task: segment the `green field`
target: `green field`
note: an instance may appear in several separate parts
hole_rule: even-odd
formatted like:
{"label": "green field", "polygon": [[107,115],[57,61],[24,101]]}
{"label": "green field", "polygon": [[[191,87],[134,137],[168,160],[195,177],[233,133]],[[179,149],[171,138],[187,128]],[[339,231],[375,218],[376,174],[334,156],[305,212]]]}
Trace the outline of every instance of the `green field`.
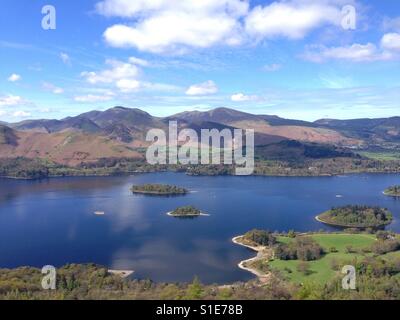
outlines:
{"label": "green field", "polygon": [[364,151],[362,152],[358,152],[360,155],[368,158],[373,160],[384,161],[393,161],[398,160],[400,159],[400,155],[399,152],[393,152],[389,151],[385,152],[372,152]]}
{"label": "green field", "polygon": [[[362,259],[364,255],[372,255],[369,253],[346,253],[346,247],[350,245],[354,249],[358,251],[360,250],[369,248],[376,240],[375,235],[363,234],[314,234],[316,235],[309,235],[322,246],[327,254],[318,260],[308,262],[310,267],[310,274],[306,275],[303,273],[296,270],[300,262],[299,260],[291,260],[289,261],[276,259],[270,262],[270,267],[274,270],[281,272],[282,275],[290,281],[297,283],[312,282],[323,285],[336,276],[340,272],[332,270],[332,265],[336,260],[336,264],[341,267],[347,264],[349,264],[356,259]],[[294,240],[287,237],[279,237],[277,241],[286,243]],[[333,253],[329,252],[332,247],[336,248],[337,252]],[[400,255],[400,252],[396,252],[395,255]]]}

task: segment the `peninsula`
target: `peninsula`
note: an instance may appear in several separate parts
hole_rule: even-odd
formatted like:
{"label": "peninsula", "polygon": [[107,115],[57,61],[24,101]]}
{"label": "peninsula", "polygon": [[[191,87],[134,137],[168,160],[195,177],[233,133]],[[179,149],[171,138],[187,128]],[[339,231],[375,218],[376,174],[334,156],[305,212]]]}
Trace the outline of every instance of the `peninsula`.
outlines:
{"label": "peninsula", "polygon": [[[291,283],[295,285],[302,285],[306,283],[314,283],[319,286],[334,282],[341,274],[342,268],[350,261],[358,261],[359,266],[371,265],[370,269],[379,268],[387,268],[392,271],[391,267],[400,257],[400,239],[398,234],[380,230],[375,233],[370,233],[363,231],[352,233],[339,232],[335,233],[327,232],[318,232],[298,233],[294,232],[282,233],[272,233],[268,231],[262,231],[254,230],[243,236],[233,238],[234,243],[247,247],[257,252],[257,256],[239,263],[239,267],[256,275],[262,285],[276,279],[283,279],[287,283]],[[361,277],[371,277],[366,268],[359,272]]]}

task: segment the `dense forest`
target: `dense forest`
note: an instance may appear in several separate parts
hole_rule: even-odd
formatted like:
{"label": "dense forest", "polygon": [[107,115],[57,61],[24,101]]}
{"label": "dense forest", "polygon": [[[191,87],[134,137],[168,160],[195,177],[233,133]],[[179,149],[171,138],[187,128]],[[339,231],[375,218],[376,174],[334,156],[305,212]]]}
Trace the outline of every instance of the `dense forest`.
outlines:
{"label": "dense forest", "polygon": [[[37,179],[51,177],[74,176],[105,176],[138,173],[160,172],[162,171],[181,172],[191,175],[208,176],[231,175],[235,175],[235,166],[231,165],[150,165],[143,161],[127,158],[107,158],[101,159],[91,162],[83,162],[74,167],[62,165],[43,159],[31,159],[21,157],[17,158],[0,158],[0,177],[7,177],[29,179]],[[384,161],[367,159],[351,158],[303,159],[296,159],[292,161],[284,160],[273,160],[264,158],[256,154],[254,175],[265,176],[325,176],[364,172],[369,173],[396,173],[400,172],[400,161]]]}
{"label": "dense forest", "polygon": [[316,241],[309,237],[296,237],[295,240],[287,244],[280,244],[276,247],[275,252],[275,257],[282,260],[296,260],[309,261],[316,260],[320,259],[324,252],[323,248],[319,245]]}
{"label": "dense forest", "polygon": [[25,158],[15,158],[11,159],[0,159],[0,177],[9,177],[23,179],[39,179],[48,177],[50,169],[43,161],[39,160],[33,160]]}
{"label": "dense forest", "polygon": [[169,214],[172,216],[184,217],[193,216],[197,216],[201,215],[201,211],[198,209],[192,206],[185,206],[176,209]]}
{"label": "dense forest", "polygon": [[255,229],[246,233],[243,237],[244,238],[242,239],[250,244],[254,244],[264,246],[271,246],[275,244],[276,242],[276,237],[272,232],[264,230],[259,230]]}

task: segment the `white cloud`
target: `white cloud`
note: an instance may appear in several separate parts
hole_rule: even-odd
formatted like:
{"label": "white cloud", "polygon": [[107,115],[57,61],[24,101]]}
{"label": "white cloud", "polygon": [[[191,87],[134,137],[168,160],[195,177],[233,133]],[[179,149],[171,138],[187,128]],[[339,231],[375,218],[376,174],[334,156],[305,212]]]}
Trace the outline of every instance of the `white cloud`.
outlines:
{"label": "white cloud", "polygon": [[340,25],[341,19],[341,7],[338,1],[331,1],[327,0],[319,1],[294,0],[286,1],[274,2],[266,6],[256,6],[245,19],[245,28],[247,33],[254,36],[262,38],[266,38],[283,37],[291,39],[300,39],[305,37],[312,30],[323,25]]}
{"label": "white cloud", "polygon": [[[86,71],[81,73],[81,75],[90,85],[96,85],[96,90],[100,90],[107,89],[110,93],[110,90],[118,89],[120,93],[131,93],[139,91],[182,91],[183,89],[176,86],[160,83],[155,83],[143,81],[141,80],[142,76],[142,67],[147,67],[152,65],[147,61],[136,57],[131,57],[126,61],[122,61],[111,59],[106,60],[107,68],[97,71]],[[122,96],[120,97],[127,98],[126,96]],[[103,84],[103,88],[99,87]]]}
{"label": "white cloud", "polygon": [[78,96],[74,97],[74,100],[77,102],[88,103],[101,102],[110,101],[112,98],[112,96],[106,95],[102,96],[89,94],[90,95]]}
{"label": "white cloud", "polygon": [[269,72],[274,72],[279,71],[282,67],[282,65],[280,64],[268,64],[270,65],[265,65],[263,68],[264,71]]}
{"label": "white cloud", "polygon": [[238,93],[231,96],[231,100],[234,102],[240,102],[255,101],[259,100],[259,97],[255,95],[246,95],[242,93]]}
{"label": "white cloud", "polygon": [[54,85],[54,84],[46,82],[43,82],[42,86],[44,90],[51,92],[54,94],[60,94],[64,93],[64,89],[61,88]]}
{"label": "white cloud", "polygon": [[136,91],[141,87],[141,83],[139,81],[135,80],[126,79],[122,79],[117,81],[116,85],[120,90],[120,91],[125,93],[128,92]]}
{"label": "white cloud", "polygon": [[24,111],[20,110],[22,111],[15,111],[12,115],[13,117],[20,118],[25,118],[31,116],[31,113]]}
{"label": "white cloud", "polygon": [[26,103],[26,101],[19,96],[9,95],[1,97],[0,98],[0,107],[5,107],[21,105]]}
{"label": "white cloud", "polygon": [[63,62],[65,64],[70,64],[71,60],[68,54],[62,52],[61,54],[60,52],[60,58]]}
{"label": "white cloud", "polygon": [[9,76],[8,79],[9,82],[16,82],[20,80],[21,80],[21,76],[17,74],[13,74]]}
{"label": "white cloud", "polygon": [[104,16],[124,18],[128,21],[110,26],[104,33],[104,40],[113,47],[131,47],[154,53],[178,54],[186,52],[191,48],[207,48],[212,46],[221,45],[235,46],[248,41],[281,37],[292,39],[301,39],[314,30],[323,26],[340,26],[343,18],[342,9],[344,5],[353,5],[356,0],[322,0],[318,1],[308,0],[277,0],[265,5],[259,5],[251,9],[248,0],[184,0],[104,0],[96,4],[96,11]]}
{"label": "white cloud", "polygon": [[381,41],[381,44],[382,48],[390,50],[400,50],[400,34],[398,33],[388,33],[384,35]]}
{"label": "white cloud", "polygon": [[120,61],[116,60],[107,60],[106,63],[111,68],[95,72],[82,72],[81,75],[83,77],[91,84],[106,83],[112,83],[124,79],[136,79],[139,75],[140,71],[136,64],[131,61],[125,62]]}
{"label": "white cloud", "polygon": [[242,27],[238,19],[248,13],[248,1],[238,0],[222,0],[218,1],[206,0],[201,1],[195,0],[158,0],[152,1],[106,0],[97,4],[97,11],[102,15],[123,17],[132,19],[132,24],[119,24],[112,26],[105,31],[104,38],[109,45],[116,47],[133,47],[143,51],[158,53],[180,53],[189,48],[206,48],[217,44],[238,45],[242,40],[240,31]]}
{"label": "white cloud", "polygon": [[348,46],[335,47],[317,46],[310,46],[306,52],[303,56],[306,60],[319,63],[329,60],[343,60],[357,62],[362,62],[381,61],[390,60],[394,58],[393,54],[388,51],[381,51],[374,43],[360,44],[356,43]]}
{"label": "white cloud", "polygon": [[210,95],[214,94],[218,92],[218,88],[216,84],[212,81],[210,80],[200,84],[195,84],[189,87],[186,92],[186,95],[193,96]]}

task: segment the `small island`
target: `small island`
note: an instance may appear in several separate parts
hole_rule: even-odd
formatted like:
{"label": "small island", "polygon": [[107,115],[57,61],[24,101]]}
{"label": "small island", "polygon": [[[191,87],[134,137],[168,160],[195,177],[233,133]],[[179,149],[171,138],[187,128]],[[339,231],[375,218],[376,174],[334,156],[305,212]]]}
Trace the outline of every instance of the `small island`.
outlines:
{"label": "small island", "polygon": [[394,185],[396,186],[392,186],[386,189],[384,192],[385,195],[395,197],[400,197],[400,185]]}
{"label": "small island", "polygon": [[172,196],[185,195],[189,192],[188,191],[187,189],[171,185],[155,184],[144,184],[146,185],[142,185],[132,186],[131,191],[135,194],[153,195],[164,196]]}
{"label": "small island", "polygon": [[385,227],[391,223],[393,219],[391,212],[387,209],[378,207],[374,207],[357,205],[347,205],[349,206],[335,207],[328,211],[316,217],[318,221],[331,226],[346,228],[355,228],[360,229],[373,228],[373,229]]}
{"label": "small island", "polygon": [[167,215],[174,217],[178,217],[187,218],[203,216],[208,216],[208,215],[203,213],[198,209],[192,206],[183,206],[185,207],[180,207],[171,212],[167,213]]}

